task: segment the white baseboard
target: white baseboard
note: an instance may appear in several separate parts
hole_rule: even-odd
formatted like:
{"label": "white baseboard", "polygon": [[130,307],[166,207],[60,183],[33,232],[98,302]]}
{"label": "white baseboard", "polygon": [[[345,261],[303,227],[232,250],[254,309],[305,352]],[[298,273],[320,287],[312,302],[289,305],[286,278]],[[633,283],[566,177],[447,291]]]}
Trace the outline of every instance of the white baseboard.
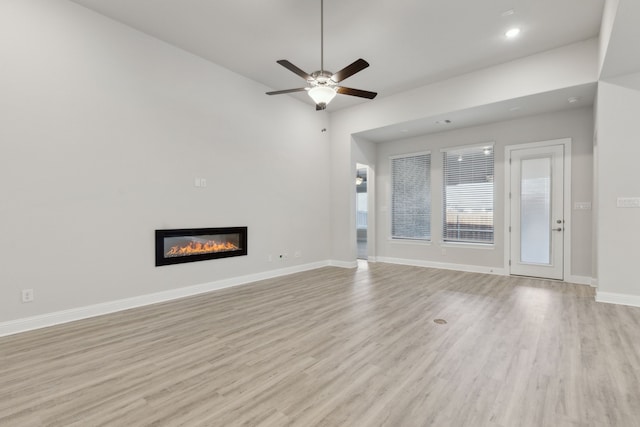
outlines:
{"label": "white baseboard", "polygon": [[592,286],[593,279],[591,277],[581,276],[570,275],[566,277],[564,281],[568,283],[584,285]]}
{"label": "white baseboard", "polygon": [[596,291],[596,301],[598,302],[614,304],[631,306],[636,307],[640,307],[640,296],[638,295],[621,294]]}
{"label": "white baseboard", "polygon": [[[447,263],[436,262],[423,260],[405,259],[385,257],[377,257],[376,260],[378,262],[423,267],[479,273],[501,275],[508,275],[507,270],[503,268]],[[591,277],[571,275],[563,280],[568,283],[584,285],[594,286],[594,281]]]}
{"label": "white baseboard", "polygon": [[348,269],[357,268],[357,261],[348,261],[330,260],[328,265],[336,267],[344,268]]}
{"label": "white baseboard", "polygon": [[[352,262],[333,260],[328,260],[237,277],[150,294],[56,312],[0,323],[0,337],[84,319],[157,303],[169,301],[231,287],[316,269],[329,266],[351,269],[357,267],[357,260]],[[442,269],[501,275],[506,275],[505,269],[501,268],[477,266],[406,259],[382,257],[376,257],[373,262],[377,262]],[[596,301],[640,307],[640,296],[597,292]],[[575,280],[570,283],[591,284],[597,284],[597,280],[578,276],[571,276]]]}
{"label": "white baseboard", "polygon": [[423,267],[470,272],[500,275],[506,275],[506,272],[504,268],[479,266],[436,262],[423,260],[407,259],[384,257],[377,257],[376,262],[404,265]]}
{"label": "white baseboard", "polygon": [[0,323],[0,337],[70,322],[129,309],[205,293],[225,288],[247,284],[259,281],[311,270],[333,265],[329,260],[301,265],[232,278],[155,293],[103,303],[56,312]]}

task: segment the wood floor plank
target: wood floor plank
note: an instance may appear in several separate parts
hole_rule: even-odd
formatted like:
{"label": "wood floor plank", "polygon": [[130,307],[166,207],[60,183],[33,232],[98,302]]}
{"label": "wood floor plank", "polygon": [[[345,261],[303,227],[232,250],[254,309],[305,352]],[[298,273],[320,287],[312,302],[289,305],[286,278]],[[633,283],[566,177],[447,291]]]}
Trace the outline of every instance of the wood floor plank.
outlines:
{"label": "wood floor plank", "polygon": [[377,263],[354,270],[326,268],[6,337],[0,339],[0,426],[471,426],[475,427],[548,426],[588,427],[640,425],[640,309],[595,303],[592,288],[551,281],[488,275]]}

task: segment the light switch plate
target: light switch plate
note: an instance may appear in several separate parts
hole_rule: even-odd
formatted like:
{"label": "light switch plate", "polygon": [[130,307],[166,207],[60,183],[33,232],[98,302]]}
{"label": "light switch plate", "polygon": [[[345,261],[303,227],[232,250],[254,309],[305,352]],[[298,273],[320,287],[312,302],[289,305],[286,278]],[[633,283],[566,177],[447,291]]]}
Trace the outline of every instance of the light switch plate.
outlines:
{"label": "light switch plate", "polygon": [[618,197],[617,200],[617,207],[620,208],[640,208],[640,197]]}

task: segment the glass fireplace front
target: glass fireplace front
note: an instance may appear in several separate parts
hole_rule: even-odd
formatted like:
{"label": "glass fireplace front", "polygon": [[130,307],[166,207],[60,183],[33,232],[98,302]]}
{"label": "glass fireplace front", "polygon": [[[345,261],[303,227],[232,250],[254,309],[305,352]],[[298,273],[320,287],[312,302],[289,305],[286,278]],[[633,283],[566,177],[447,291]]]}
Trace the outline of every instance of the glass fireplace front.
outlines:
{"label": "glass fireplace front", "polygon": [[229,257],[247,255],[247,227],[232,227],[230,228],[209,228],[187,229],[156,230],[156,266],[190,262]]}

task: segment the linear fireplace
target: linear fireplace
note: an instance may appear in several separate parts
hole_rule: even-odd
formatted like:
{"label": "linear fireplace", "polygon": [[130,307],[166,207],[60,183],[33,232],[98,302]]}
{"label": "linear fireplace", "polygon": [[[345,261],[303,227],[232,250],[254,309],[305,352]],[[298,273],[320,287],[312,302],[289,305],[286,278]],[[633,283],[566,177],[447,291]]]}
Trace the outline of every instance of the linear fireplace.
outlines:
{"label": "linear fireplace", "polygon": [[155,234],[156,260],[156,266],[175,264],[246,255],[247,255],[247,227],[230,227],[228,228],[206,228],[184,229],[156,230]]}

